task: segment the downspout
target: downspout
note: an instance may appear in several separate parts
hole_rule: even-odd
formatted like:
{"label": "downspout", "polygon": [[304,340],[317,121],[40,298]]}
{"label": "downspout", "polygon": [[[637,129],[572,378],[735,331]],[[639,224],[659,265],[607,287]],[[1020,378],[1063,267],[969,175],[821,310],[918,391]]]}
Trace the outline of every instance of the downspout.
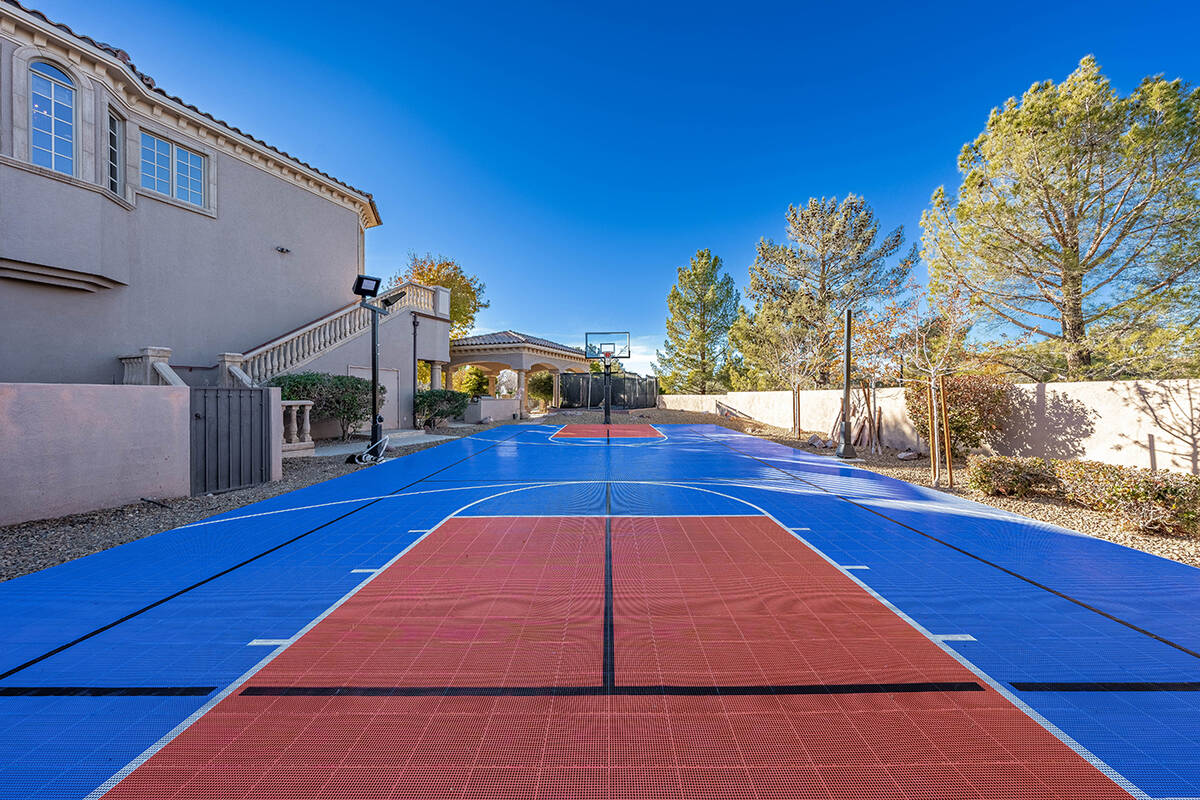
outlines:
{"label": "downspout", "polygon": [[417,341],[419,318],[414,310],[412,313],[412,349],[413,353],[412,362],[412,368],[413,390],[414,394],[413,401],[413,419],[414,429],[419,428],[417,417],[415,398],[418,388],[418,372]]}

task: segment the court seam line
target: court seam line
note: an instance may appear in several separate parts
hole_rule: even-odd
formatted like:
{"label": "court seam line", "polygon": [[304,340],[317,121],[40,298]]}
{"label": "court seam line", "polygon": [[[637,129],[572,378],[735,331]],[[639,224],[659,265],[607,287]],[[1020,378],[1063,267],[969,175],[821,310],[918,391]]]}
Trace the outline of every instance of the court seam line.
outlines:
{"label": "court seam line", "polygon": [[611,482],[605,482],[605,573],[603,623],[603,643],[602,682],[604,690],[611,690],[615,685],[615,638],[612,541],[611,493]]}
{"label": "court seam line", "polygon": [[[298,535],[262,552],[128,614],[118,619],[1,673],[0,681],[13,675],[147,612],[281,549],[309,535],[325,528],[380,501],[381,497]],[[509,439],[503,439],[464,457],[431,473],[427,477],[438,474],[492,448]],[[420,482],[419,478],[390,494],[394,495]],[[512,438],[519,435],[519,431],[508,438]]]}
{"label": "court seam line", "polygon": [[891,517],[884,513],[817,484],[757,457],[744,452],[724,442],[718,442],[739,455],[756,461],[823,492],[929,539],[1038,588],[1070,602],[1128,628],[1200,660],[1200,653],[1076,598],[942,539]]}

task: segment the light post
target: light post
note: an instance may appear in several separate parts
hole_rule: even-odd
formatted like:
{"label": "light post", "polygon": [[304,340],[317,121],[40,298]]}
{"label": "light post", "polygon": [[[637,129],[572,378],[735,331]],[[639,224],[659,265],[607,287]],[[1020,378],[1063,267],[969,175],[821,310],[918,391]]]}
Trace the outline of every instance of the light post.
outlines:
{"label": "light post", "polygon": [[852,311],[848,306],[845,312],[844,381],[842,412],[841,437],[836,454],[839,459],[857,459],[857,453],[851,441],[852,429],[850,418],[851,345]]}
{"label": "light post", "polygon": [[381,281],[378,277],[358,275],[353,286],[353,293],[363,298],[358,305],[371,312],[371,374],[371,443],[364,455],[375,461],[382,460],[382,451],[384,446],[382,428],[383,417],[379,412],[379,318],[390,313],[387,309],[405,296],[406,291],[402,291],[383,300],[380,307],[367,302],[368,298],[375,298],[378,294]]}

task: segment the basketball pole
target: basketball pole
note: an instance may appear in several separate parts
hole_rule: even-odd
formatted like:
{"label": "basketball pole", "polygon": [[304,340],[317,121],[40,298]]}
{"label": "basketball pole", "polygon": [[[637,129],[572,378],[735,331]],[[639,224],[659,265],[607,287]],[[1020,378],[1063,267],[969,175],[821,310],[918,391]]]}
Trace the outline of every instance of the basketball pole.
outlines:
{"label": "basketball pole", "polygon": [[604,357],[604,425],[611,425],[611,355],[606,353]]}

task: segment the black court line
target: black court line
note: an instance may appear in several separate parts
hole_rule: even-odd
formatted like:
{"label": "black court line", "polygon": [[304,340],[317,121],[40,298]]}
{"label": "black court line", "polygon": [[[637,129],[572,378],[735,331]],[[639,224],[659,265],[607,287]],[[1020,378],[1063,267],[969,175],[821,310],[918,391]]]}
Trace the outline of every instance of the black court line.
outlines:
{"label": "black court line", "polygon": [[[161,605],[215,580],[348,517],[381,501],[383,497],[364,503],[364,504],[247,559],[173,593],[27,661],[0,674],[0,679],[4,679],[57,654],[113,628]],[[415,480],[392,492],[386,496],[396,495],[432,476],[440,473],[519,435],[520,431],[507,438],[499,440],[419,479]]]}
{"label": "black court line", "polygon": [[605,587],[603,627],[603,657],[602,676],[603,686],[608,689],[615,687],[615,650],[613,568],[612,547],[611,485],[606,482],[605,535]]}
{"label": "black court line", "polygon": [[940,538],[891,517],[884,513],[823,487],[763,459],[700,433],[711,441],[716,441],[733,451],[778,471],[793,479],[804,483],[882,518],[989,566],[1130,629],[1200,660],[1200,653],[1187,647],[1083,601]]}
{"label": "black court line", "polygon": [[1031,692],[1183,692],[1200,691],[1200,682],[1194,681],[1166,682],[1125,682],[1103,681],[1101,682],[1011,682],[1011,686],[1018,691]]}
{"label": "black court line", "polygon": [[56,686],[17,687],[0,687],[0,697],[59,697],[76,696],[99,697],[122,696],[206,696],[215,691],[217,687],[79,687]]}
{"label": "black court line", "polygon": [[693,685],[569,686],[521,687],[488,686],[468,687],[332,686],[254,686],[243,689],[239,694],[245,696],[355,696],[378,697],[489,697],[510,696],[533,697],[580,696],[719,696],[822,695],[951,692],[968,692],[985,691],[984,687],[974,681],[960,682],[925,682],[846,684],[756,685],[711,686]]}

